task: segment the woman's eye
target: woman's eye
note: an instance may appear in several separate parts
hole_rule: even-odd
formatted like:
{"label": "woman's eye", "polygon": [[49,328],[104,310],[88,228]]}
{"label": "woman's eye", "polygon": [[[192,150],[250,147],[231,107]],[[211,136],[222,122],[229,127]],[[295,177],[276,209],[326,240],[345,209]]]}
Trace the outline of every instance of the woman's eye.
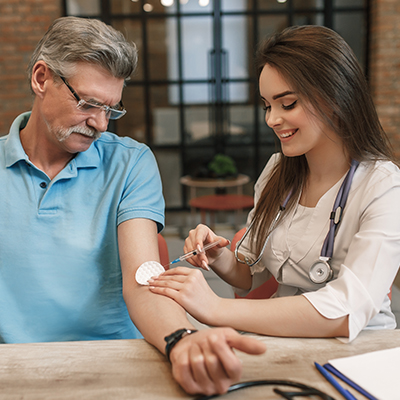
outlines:
{"label": "woman's eye", "polygon": [[266,106],[266,104],[263,108],[263,110],[267,112],[271,110],[271,106]]}
{"label": "woman's eye", "polygon": [[285,110],[290,110],[294,108],[297,102],[297,100],[294,101],[294,102],[288,105],[283,105],[282,103],[282,108]]}

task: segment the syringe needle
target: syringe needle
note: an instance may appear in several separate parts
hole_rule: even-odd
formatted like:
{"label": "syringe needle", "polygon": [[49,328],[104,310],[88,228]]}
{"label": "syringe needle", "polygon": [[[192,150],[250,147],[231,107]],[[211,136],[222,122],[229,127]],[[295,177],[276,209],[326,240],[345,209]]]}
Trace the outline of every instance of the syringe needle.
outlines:
{"label": "syringe needle", "polygon": [[213,247],[214,247],[220,243],[221,239],[218,240],[218,241],[210,243],[204,246],[200,251],[196,249],[193,250],[177,258],[169,263],[168,265],[170,265],[174,264],[178,262],[184,261],[196,255],[204,252]]}

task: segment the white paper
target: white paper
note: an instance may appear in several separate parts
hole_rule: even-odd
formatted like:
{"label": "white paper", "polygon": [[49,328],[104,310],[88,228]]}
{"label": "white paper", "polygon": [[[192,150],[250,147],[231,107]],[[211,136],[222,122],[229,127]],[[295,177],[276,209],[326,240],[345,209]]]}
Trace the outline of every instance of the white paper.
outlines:
{"label": "white paper", "polygon": [[332,365],[344,375],[360,386],[372,395],[380,400],[400,400],[400,391],[399,387],[400,371],[400,347],[377,351],[355,356],[330,360],[329,363]]}

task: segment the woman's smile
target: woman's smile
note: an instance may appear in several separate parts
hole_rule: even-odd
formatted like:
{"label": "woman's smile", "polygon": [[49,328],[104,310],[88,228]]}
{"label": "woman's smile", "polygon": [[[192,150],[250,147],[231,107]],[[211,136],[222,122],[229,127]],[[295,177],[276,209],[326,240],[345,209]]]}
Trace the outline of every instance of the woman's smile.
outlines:
{"label": "woman's smile", "polygon": [[287,130],[275,131],[275,132],[280,139],[284,139],[288,138],[292,136],[296,133],[297,133],[298,129],[285,129]]}

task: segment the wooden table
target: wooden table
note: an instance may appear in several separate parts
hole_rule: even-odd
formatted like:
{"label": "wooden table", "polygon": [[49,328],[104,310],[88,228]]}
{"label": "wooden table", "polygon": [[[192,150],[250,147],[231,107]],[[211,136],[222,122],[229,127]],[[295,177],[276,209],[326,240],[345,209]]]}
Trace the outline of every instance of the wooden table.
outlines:
{"label": "wooden table", "polygon": [[[172,378],[170,365],[160,353],[143,340],[116,340],[57,343],[23,344],[0,344],[0,400],[19,400],[82,400],[169,399],[195,399],[199,397],[187,395]],[[243,371],[242,381],[261,379],[289,379],[313,386],[325,392],[338,400],[343,399],[337,391],[326,382],[313,366],[314,360],[322,364],[333,358],[350,356],[380,349],[400,347],[400,330],[393,331],[364,331],[351,345],[344,344],[335,339],[307,339],[264,337],[256,336],[267,344],[268,350],[263,356],[250,356],[240,352],[240,357],[243,361]],[[242,390],[220,397],[222,399],[280,399],[267,387],[261,387]],[[358,400],[364,399],[361,395],[357,395]]]}
{"label": "wooden table", "polygon": [[[201,223],[206,224],[206,212],[210,212],[210,224],[212,228],[214,224],[214,211],[236,211],[234,228],[237,229],[241,220],[242,214],[242,210],[248,208],[252,208],[254,203],[253,196],[243,195],[243,186],[250,181],[250,177],[243,174],[239,174],[233,178],[218,179],[204,178],[193,178],[187,175],[180,178],[181,184],[190,188],[189,204],[191,208],[191,226],[195,226],[195,208],[201,210]],[[217,193],[213,195],[203,196],[197,197],[197,188],[219,189],[236,188],[236,194],[225,194]]]}

